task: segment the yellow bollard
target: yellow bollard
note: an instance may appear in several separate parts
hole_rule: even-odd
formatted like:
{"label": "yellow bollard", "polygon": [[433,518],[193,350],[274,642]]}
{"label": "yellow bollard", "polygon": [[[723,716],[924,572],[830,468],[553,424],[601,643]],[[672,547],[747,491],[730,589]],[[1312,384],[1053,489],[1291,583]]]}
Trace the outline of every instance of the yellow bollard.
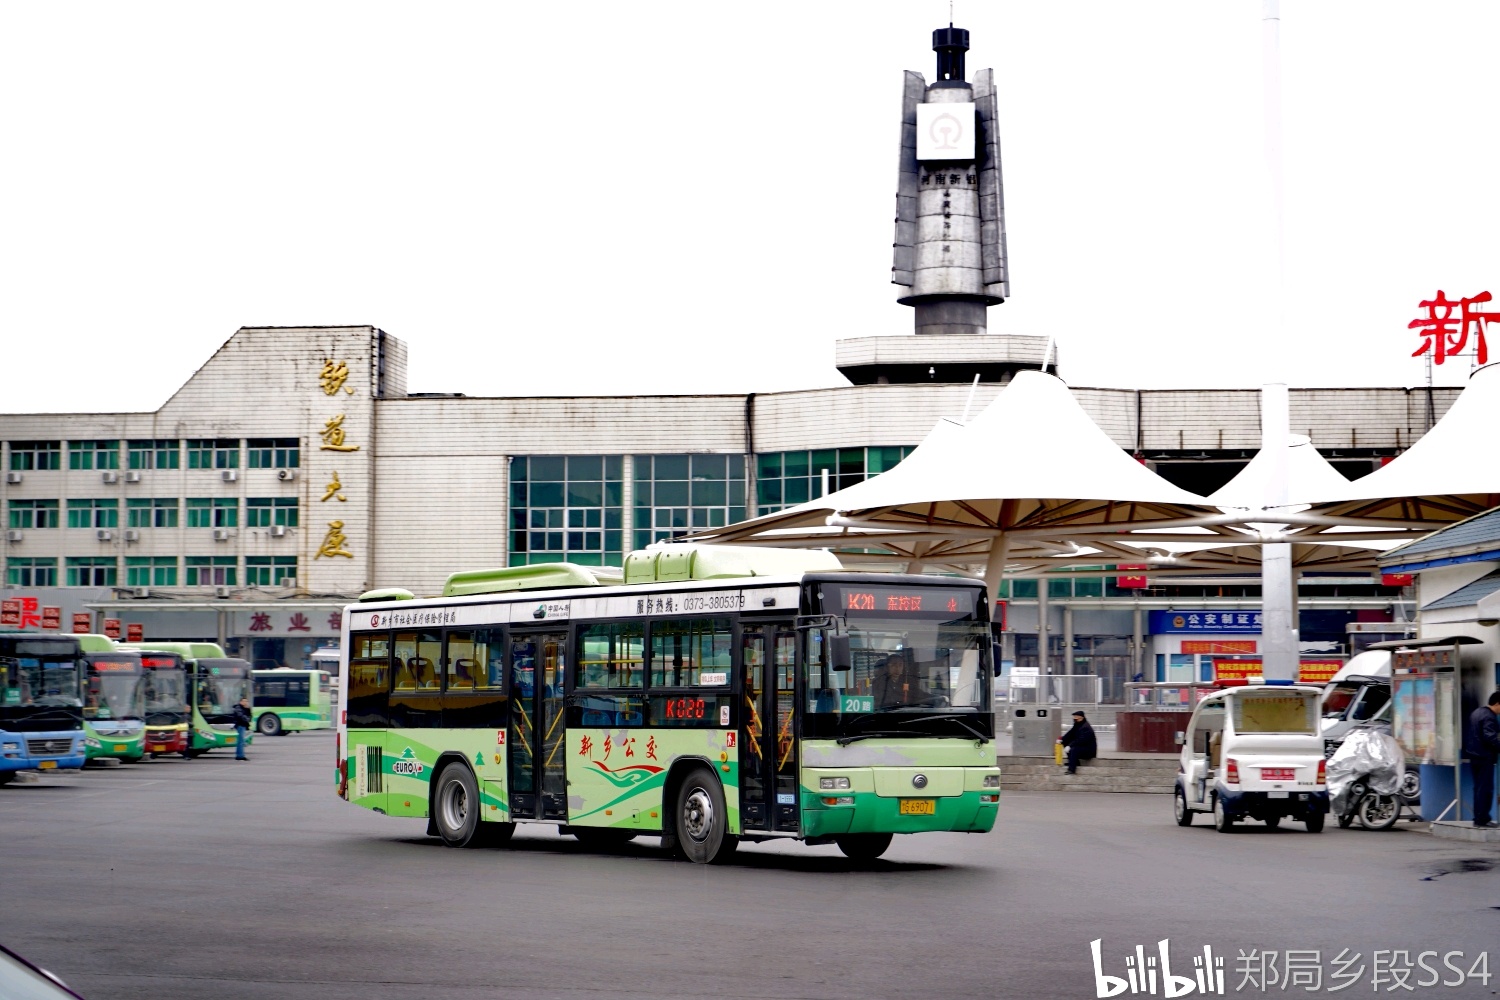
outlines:
{"label": "yellow bollard", "polygon": [[1059,765],[1063,764],[1064,760],[1064,748],[1062,742],[1057,742],[1054,747],[1055,753],[1055,763]]}

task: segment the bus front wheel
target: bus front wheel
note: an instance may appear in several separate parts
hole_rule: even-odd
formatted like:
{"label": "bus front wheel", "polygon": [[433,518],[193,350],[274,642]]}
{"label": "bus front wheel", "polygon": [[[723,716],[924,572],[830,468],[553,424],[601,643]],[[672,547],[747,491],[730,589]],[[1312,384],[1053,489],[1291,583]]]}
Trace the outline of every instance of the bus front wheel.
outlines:
{"label": "bus front wheel", "polygon": [[893,835],[889,833],[882,834],[853,834],[836,837],[835,842],[839,849],[850,859],[861,862],[873,861],[881,857],[892,843]]}
{"label": "bus front wheel", "polygon": [[282,725],[278,715],[267,711],[258,719],[257,728],[260,733],[268,737],[282,735]]}
{"label": "bus front wheel", "polygon": [[691,862],[700,864],[722,863],[734,854],[734,839],[726,834],[727,814],[723,790],[716,776],[709,770],[699,767],[690,772],[682,783],[678,793],[676,816],[676,832],[679,848]]}
{"label": "bus front wheel", "polygon": [[447,765],[439,775],[433,801],[433,818],[439,835],[447,846],[458,848],[476,846],[481,839],[478,835],[479,819],[479,798],[477,782],[466,765],[454,762]]}

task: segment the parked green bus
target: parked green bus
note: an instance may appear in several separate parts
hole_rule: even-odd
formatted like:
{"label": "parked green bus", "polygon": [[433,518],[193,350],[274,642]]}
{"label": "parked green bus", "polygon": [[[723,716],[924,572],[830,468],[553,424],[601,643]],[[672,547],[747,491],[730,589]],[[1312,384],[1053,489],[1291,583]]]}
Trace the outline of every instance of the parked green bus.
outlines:
{"label": "parked green bus", "polygon": [[144,755],[146,680],[140,652],[122,649],[106,635],[80,634],[79,639],[86,667],[84,676],[83,715],[87,760],[110,758],[138,762]]}
{"label": "parked green bus", "polygon": [[607,844],[652,835],[696,863],[723,861],[741,841],[788,839],[834,844],[855,860],[875,859],[901,834],[935,831],[987,832],[996,821],[1000,791],[993,738],[991,637],[985,588],[973,579],[843,573],[831,554],[702,546],[676,546],[630,554],[621,585],[586,567],[551,564],[454,575],[439,598],[416,600],[403,592],[377,591],[344,612],[337,795],[389,816],[428,817],[428,832],[457,847],[507,840],[519,821],[552,824],[588,843]]}
{"label": "parked green bus", "polygon": [[332,687],[330,674],[323,670],[276,669],[252,671],[254,729],[262,735],[275,736],[291,731],[330,729],[333,725]]}
{"label": "parked green bus", "polygon": [[[185,757],[194,757],[214,749],[235,747],[236,735],[233,723],[233,708],[241,698],[251,699],[253,705],[250,664],[242,659],[226,657],[221,647],[214,643],[194,642],[144,642],[121,644],[121,648],[147,653],[155,652],[172,654],[182,659],[186,689],[186,721],[185,744],[180,751]],[[247,734],[247,744],[253,735]]]}

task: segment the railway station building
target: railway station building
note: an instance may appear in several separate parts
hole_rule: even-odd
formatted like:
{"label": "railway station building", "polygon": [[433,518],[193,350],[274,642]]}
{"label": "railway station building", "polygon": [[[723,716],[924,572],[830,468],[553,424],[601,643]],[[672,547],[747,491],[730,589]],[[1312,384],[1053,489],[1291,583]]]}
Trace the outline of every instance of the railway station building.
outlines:
{"label": "railway station building", "polygon": [[[502,378],[487,396],[408,390],[406,343],[375,327],[240,328],[164,404],[138,413],[0,414],[0,502],[6,518],[3,628],[68,630],[75,622],[160,639],[218,639],[259,665],[303,663],[314,648],[337,643],[340,608],[365,590],[393,586],[431,595],[457,570],[560,561],[616,567],[631,549],[790,506],[877,474],[899,463],[940,419],[983,408],[1017,371],[1043,366],[1046,339],[966,331],[838,341],[824,389],[725,395],[534,397],[508,395]],[[1098,675],[1106,703],[1136,674],[1167,680],[1198,675],[1219,635],[1165,624],[1193,615],[1253,612],[1260,607],[1258,576],[1149,581],[1144,589],[1121,588],[1114,566],[1100,566],[1098,576],[1007,582],[1005,660],[1049,673]],[[1227,482],[1256,452],[1260,439],[1258,390],[1174,390],[1073,387],[1074,398],[1115,443],[1174,483],[1202,495]],[[1343,474],[1354,479],[1408,448],[1447,410],[1458,388],[1291,389],[1291,423]],[[1302,640],[1313,652],[1350,652],[1351,636],[1412,617],[1405,591],[1374,576],[1303,576],[1299,582]],[[1005,462],[1004,438],[981,461]]]}

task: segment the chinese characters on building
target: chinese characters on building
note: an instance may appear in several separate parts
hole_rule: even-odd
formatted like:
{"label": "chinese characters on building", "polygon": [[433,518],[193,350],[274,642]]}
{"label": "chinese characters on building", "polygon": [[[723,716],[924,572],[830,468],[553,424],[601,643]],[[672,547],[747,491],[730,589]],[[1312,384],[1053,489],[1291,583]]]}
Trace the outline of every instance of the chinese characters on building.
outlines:
{"label": "chinese characters on building", "polygon": [[1471,329],[1475,337],[1475,353],[1477,365],[1487,364],[1487,346],[1485,338],[1485,327],[1490,321],[1500,320],[1500,315],[1477,311],[1475,306],[1493,301],[1490,291],[1483,291],[1472,297],[1449,300],[1444,291],[1439,290],[1434,299],[1421,301],[1418,305],[1427,312],[1427,316],[1410,321],[1407,327],[1421,331],[1422,343],[1411,356],[1416,357],[1431,353],[1433,364],[1443,364],[1446,358],[1464,353]]}
{"label": "chinese characters on building", "polygon": [[[321,439],[320,450],[346,453],[359,452],[361,445],[348,440],[344,426],[345,414],[339,413],[328,417],[320,434]],[[329,520],[326,533],[314,555],[314,559],[342,557],[353,560],[355,554],[350,550],[342,519]],[[347,394],[354,395],[354,388],[345,384],[350,376],[346,362],[325,359],[319,377],[319,385],[326,396],[336,396],[341,388]],[[336,469],[325,487],[320,502],[325,503],[331,500],[346,502],[345,488]]]}

